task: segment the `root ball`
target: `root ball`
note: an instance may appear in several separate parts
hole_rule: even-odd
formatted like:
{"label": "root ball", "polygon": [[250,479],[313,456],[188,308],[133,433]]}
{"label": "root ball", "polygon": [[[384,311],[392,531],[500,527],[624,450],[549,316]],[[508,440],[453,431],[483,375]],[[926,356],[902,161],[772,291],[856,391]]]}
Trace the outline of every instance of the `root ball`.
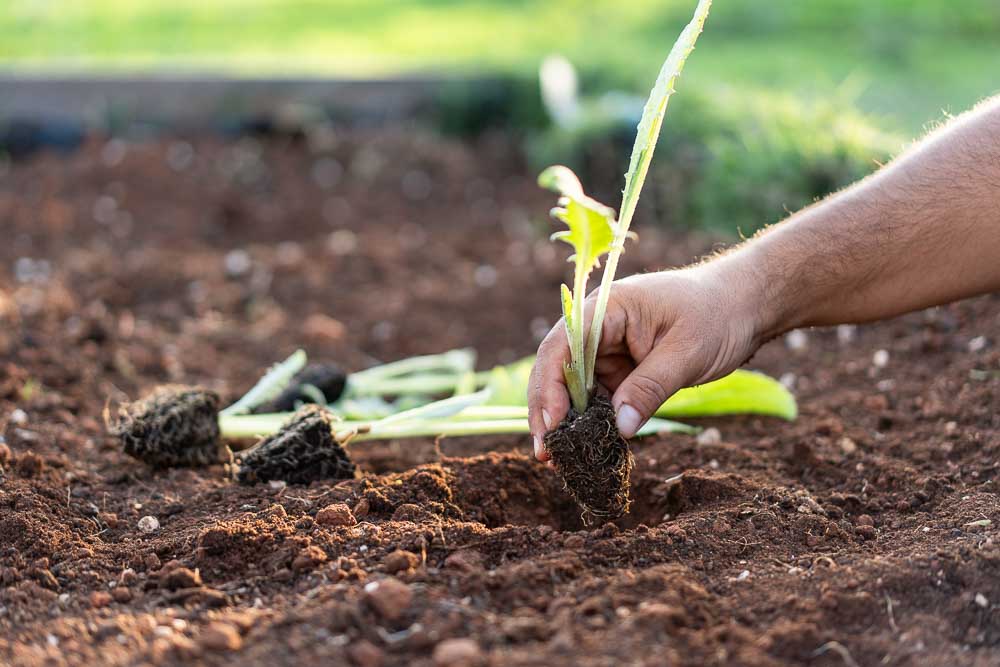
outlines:
{"label": "root ball", "polygon": [[627,512],[629,507],[629,483],[633,460],[626,441],[617,430],[613,406],[607,398],[595,397],[586,411],[581,415],[572,410],[558,427],[546,436],[545,445],[552,458],[555,470],[574,499],[583,509],[584,523],[615,520]]}
{"label": "root ball", "polygon": [[165,386],[156,389],[144,399],[122,406],[118,412],[117,419],[108,424],[110,432],[119,438],[126,454],[157,467],[191,466],[206,465],[222,461],[223,452],[218,421],[219,396],[213,392],[199,388],[175,386]]}
{"label": "root ball", "polygon": [[356,468],[345,450],[333,437],[329,414],[324,410],[315,406],[306,406],[301,409],[276,433],[237,455],[237,466],[236,477],[238,481],[248,484],[278,480],[296,484],[307,484],[313,481],[335,479],[350,479],[354,477]]}

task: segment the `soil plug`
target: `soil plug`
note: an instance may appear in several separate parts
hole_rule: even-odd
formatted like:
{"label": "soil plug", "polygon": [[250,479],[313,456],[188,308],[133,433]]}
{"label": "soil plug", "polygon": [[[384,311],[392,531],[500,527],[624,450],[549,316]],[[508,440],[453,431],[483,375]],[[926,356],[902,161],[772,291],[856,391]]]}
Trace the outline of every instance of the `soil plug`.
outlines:
{"label": "soil plug", "polygon": [[356,468],[343,447],[337,441],[332,431],[329,412],[315,406],[305,406],[293,415],[279,431],[237,455],[236,480],[247,484],[280,480],[296,484],[305,484],[319,480],[354,478]]}
{"label": "soil plug", "polygon": [[[632,460],[627,443],[617,430],[614,411],[609,401],[596,395],[595,373],[597,350],[616,269],[627,239],[633,236],[629,229],[657,141],[674,83],[704,26],[712,0],[699,0],[694,16],[674,44],[663,65],[648,98],[639,123],[625,180],[620,218],[616,219],[614,210],[586,195],[578,178],[568,167],[556,165],[545,169],[538,178],[540,186],[559,192],[560,197],[551,214],[569,228],[552,234],[552,238],[570,244],[574,252],[568,259],[574,266],[573,288],[564,284],[561,288],[563,319],[570,351],[570,361],[564,366],[564,377],[573,408],[557,429],[546,436],[545,444],[570,493],[584,509],[584,518],[613,519],[628,511],[628,486]],[[585,303],[589,275],[599,264],[603,255],[607,257],[589,331],[585,321]]]}
{"label": "soil plug", "polygon": [[105,415],[110,432],[121,440],[125,453],[156,467],[210,465],[227,459],[227,450],[221,441],[218,419],[220,400],[218,395],[206,389],[178,386],[165,386],[156,389],[144,399],[124,405],[119,409],[117,419],[113,422]]}
{"label": "soil plug", "polygon": [[563,480],[566,488],[583,510],[583,520],[588,525],[594,521],[611,521],[628,512],[630,475],[634,462],[627,443],[616,427],[614,410],[608,398],[595,397],[582,415],[573,410],[560,425],[546,436],[545,444],[557,472]]}

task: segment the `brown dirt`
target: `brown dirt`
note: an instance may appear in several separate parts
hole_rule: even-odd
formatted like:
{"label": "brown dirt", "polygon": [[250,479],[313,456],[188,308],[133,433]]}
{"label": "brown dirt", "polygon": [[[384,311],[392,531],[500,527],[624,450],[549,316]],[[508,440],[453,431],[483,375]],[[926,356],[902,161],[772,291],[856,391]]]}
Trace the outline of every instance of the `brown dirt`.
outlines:
{"label": "brown dirt", "polygon": [[550,455],[556,473],[563,481],[566,489],[582,507],[584,523],[589,526],[597,522],[602,523],[619,518],[629,510],[630,476],[634,463],[628,443],[621,435],[616,425],[614,409],[609,399],[603,396],[595,396],[582,414],[572,409],[564,420],[545,437],[545,446]]}
{"label": "brown dirt", "polygon": [[[334,484],[242,486],[225,478],[221,467],[154,471],[121,452],[100,421],[106,399],[132,398],[166,381],[205,385],[228,401],[299,345],[353,370],[380,361],[470,344],[482,351],[482,366],[527,354],[558,311],[558,285],[567,267],[544,235],[549,199],[501,137],[462,146],[412,134],[342,135],[327,155],[287,142],[160,142],[120,149],[95,142],[69,158],[41,156],[0,176],[0,463],[0,664],[207,664],[356,664],[995,665],[1000,663],[1000,569],[998,479],[1000,460],[1000,297],[983,298],[848,332],[810,331],[805,350],[774,341],[757,354],[753,366],[795,382],[803,413],[795,424],[750,417],[706,420],[722,437],[665,436],[636,442],[630,515],[589,530],[553,472],[530,459],[530,443],[523,437],[405,441],[354,447],[363,477]],[[627,255],[627,271],[679,263],[711,248],[711,241],[640,227],[642,243]],[[158,519],[156,530],[140,530],[146,515]],[[877,350],[888,351],[887,364],[872,363]]]}

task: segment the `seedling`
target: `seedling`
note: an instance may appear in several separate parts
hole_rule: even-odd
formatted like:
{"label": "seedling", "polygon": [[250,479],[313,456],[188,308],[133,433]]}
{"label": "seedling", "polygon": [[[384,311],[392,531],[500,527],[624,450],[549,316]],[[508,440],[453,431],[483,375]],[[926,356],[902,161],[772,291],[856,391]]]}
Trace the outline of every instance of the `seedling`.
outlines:
{"label": "seedling", "polygon": [[[613,210],[585,195],[579,180],[567,166],[548,167],[539,177],[539,184],[562,195],[552,215],[567,225],[568,229],[552,236],[573,246],[574,285],[572,290],[564,284],[561,289],[561,303],[571,359],[563,369],[572,408],[564,421],[546,436],[545,443],[558,473],[562,476],[567,488],[584,509],[584,515],[613,520],[628,510],[628,485],[632,462],[627,443],[617,430],[613,410],[607,401],[594,395],[596,357],[611,287],[625,242],[630,236],[629,228],[657,141],[669,99],[674,91],[674,83],[701,32],[712,0],[699,0],[694,16],[675,43],[661,69],[643,111],[626,175],[620,218],[616,222]],[[584,303],[589,275],[606,253],[607,257],[588,335],[585,336]]]}

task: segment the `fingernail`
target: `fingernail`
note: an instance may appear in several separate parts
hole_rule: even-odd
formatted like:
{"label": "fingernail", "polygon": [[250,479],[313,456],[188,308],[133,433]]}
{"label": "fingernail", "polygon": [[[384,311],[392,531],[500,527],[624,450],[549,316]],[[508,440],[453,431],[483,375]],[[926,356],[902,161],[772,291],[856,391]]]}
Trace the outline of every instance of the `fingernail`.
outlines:
{"label": "fingernail", "polygon": [[549,413],[543,407],[542,412],[543,421],[545,425],[547,430],[552,430],[553,426],[552,419]]}
{"label": "fingernail", "polygon": [[642,418],[636,409],[631,406],[623,403],[618,409],[616,422],[621,435],[626,438],[632,438],[641,426]]}
{"label": "fingernail", "polygon": [[541,452],[542,445],[541,440],[538,436],[534,436],[533,439],[534,454],[537,459]]}

